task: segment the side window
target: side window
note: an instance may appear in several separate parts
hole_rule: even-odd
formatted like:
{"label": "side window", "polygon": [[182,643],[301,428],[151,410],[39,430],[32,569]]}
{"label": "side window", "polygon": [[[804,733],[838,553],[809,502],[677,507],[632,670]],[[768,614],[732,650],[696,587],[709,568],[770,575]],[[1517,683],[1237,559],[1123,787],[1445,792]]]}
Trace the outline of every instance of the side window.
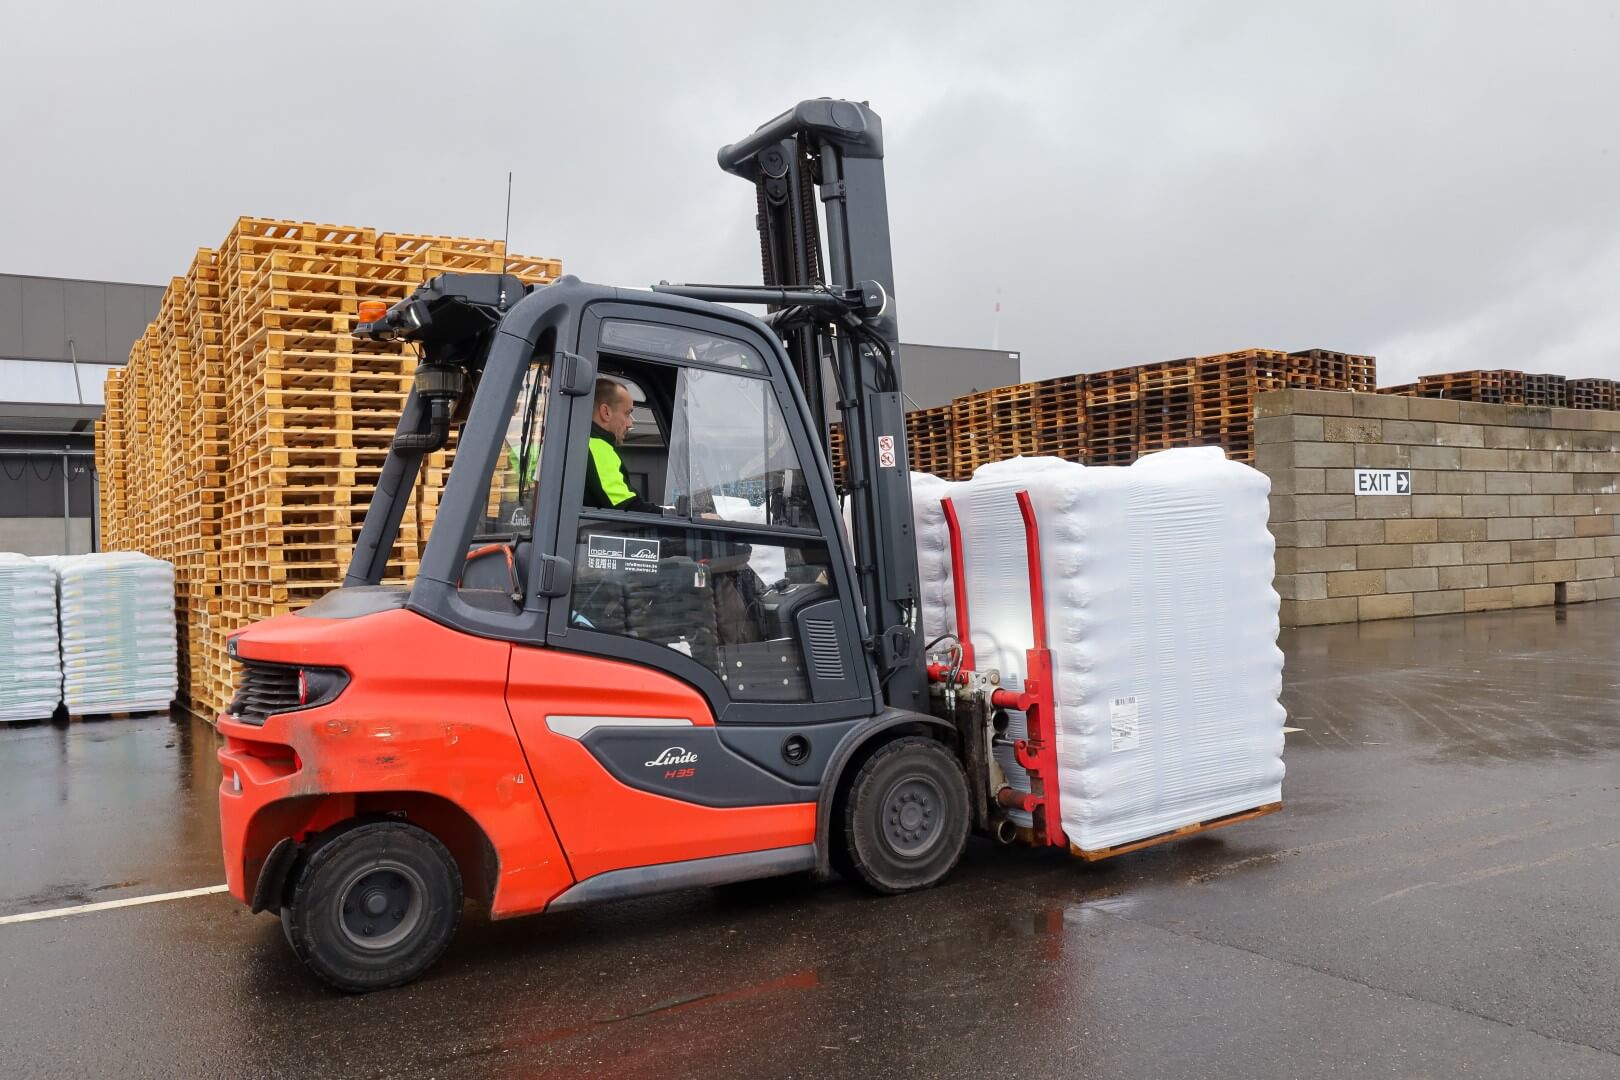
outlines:
{"label": "side window", "polygon": [[549,386],[549,361],[537,359],[526,375],[506,427],[501,455],[496,462],[486,492],[483,518],[474,535],[478,539],[519,536],[528,537],[531,533],[535,482],[538,472],[544,433],[544,418]]}
{"label": "side window", "polygon": [[799,460],[769,381],[712,370],[681,368],[676,382],[669,436],[668,498],[683,515],[815,530],[817,521]]}
{"label": "side window", "polygon": [[702,664],[721,679],[733,701],[805,702],[810,696],[797,616],[808,605],[835,598],[825,545],[818,540],[762,540],[673,525],[631,523],[604,515],[580,523],[577,539],[571,623],[576,628],[630,637],[669,648]]}
{"label": "side window", "polygon": [[463,598],[479,606],[499,610],[517,607],[530,553],[537,480],[544,441],[544,423],[549,390],[550,356],[536,358],[526,374],[505,427],[502,444],[485,488],[481,517],[459,579],[459,588]]}

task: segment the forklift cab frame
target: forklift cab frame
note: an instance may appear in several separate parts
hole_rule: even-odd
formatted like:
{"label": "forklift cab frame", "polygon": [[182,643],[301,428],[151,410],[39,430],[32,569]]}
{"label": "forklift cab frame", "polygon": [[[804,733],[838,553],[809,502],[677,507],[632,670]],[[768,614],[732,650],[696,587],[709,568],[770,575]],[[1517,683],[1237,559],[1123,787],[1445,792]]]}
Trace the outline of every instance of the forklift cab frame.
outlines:
{"label": "forklift cab frame", "polygon": [[[483,364],[433,529],[405,607],[455,630],[523,645],[555,647],[630,661],[667,672],[702,691],[719,722],[778,724],[817,723],[872,715],[881,709],[872,662],[860,646],[859,619],[850,553],[825,456],[808,429],[804,399],[788,372],[786,355],[771,329],[746,314],[699,301],[599,287],[566,278],[521,298],[500,321]],[[787,444],[783,458],[798,466],[795,495],[806,507],[797,527],[668,512],[661,516],[583,506],[594,387],[599,373],[637,370],[688,373],[758,383]],[[801,657],[809,692],[805,700],[761,700],[675,647],[594,629],[572,604],[576,583],[590,571],[580,564],[578,537],[618,533],[649,537],[699,553],[746,543],[815,553],[826,579],[825,599],[798,613],[791,635]],[[469,588],[469,552],[481,550],[476,533],[494,473],[507,451],[505,436],[531,366],[550,364],[528,536],[512,538],[521,594],[521,602],[490,603],[471,596],[497,590]],[[681,338],[733,341],[745,347],[755,370],[610,342],[604,348],[604,331],[623,324],[669,329]],[[398,526],[397,508],[380,503],[368,515],[346,585],[376,586],[396,536],[372,524]],[[416,481],[409,455],[401,455],[399,477],[386,476],[395,501],[407,497]],[[414,390],[398,427],[407,437],[421,428],[423,411]],[[648,400],[667,432],[675,404],[648,389]],[[505,577],[501,559],[486,564]],[[619,569],[620,576],[647,571]]]}

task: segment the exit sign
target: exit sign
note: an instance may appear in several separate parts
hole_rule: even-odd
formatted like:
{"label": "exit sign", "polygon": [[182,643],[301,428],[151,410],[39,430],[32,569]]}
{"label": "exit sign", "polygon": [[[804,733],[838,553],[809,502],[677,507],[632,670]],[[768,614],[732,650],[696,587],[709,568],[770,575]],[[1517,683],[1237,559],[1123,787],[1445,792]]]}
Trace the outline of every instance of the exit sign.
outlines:
{"label": "exit sign", "polygon": [[1383,495],[1411,495],[1411,471],[1403,469],[1355,469],[1355,495],[1360,496]]}

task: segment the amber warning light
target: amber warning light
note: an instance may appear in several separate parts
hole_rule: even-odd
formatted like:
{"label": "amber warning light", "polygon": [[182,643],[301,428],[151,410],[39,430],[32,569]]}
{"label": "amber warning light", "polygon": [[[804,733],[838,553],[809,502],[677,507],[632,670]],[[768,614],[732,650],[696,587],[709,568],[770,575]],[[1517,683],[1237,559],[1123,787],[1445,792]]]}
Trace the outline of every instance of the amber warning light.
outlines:
{"label": "amber warning light", "polygon": [[358,312],[358,318],[361,323],[373,323],[379,321],[387,313],[388,303],[382,300],[364,300],[359,303]]}

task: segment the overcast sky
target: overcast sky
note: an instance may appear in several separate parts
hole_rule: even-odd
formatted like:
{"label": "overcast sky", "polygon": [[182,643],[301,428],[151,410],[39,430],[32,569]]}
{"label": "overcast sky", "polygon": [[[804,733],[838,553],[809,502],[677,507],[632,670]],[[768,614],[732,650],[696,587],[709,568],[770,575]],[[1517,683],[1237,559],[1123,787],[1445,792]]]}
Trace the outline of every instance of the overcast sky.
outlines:
{"label": "overcast sky", "polygon": [[751,188],[717,170],[713,153],[802,97],[866,98],[884,118],[901,334],[905,341],[1021,349],[1028,378],[1256,346],[1376,352],[1385,385],[1432,371],[1498,366],[1620,378],[1620,3],[1607,2],[974,4],[550,3],[216,3],[9,3],[0,40],[0,271],[159,283],[184,271],[194,247],[218,245],[237,214],[330,221],[403,231],[500,235],[507,169],[516,172],[512,249],[562,258],[569,272],[616,284],[758,280]]}

